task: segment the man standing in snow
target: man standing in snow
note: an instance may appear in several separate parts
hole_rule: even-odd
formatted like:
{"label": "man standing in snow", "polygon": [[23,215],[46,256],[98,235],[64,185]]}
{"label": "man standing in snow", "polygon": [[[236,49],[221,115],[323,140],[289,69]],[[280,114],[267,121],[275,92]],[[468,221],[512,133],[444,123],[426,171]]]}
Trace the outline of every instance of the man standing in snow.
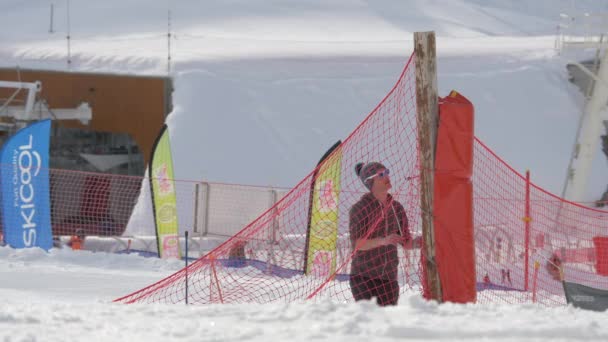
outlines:
{"label": "man standing in snow", "polygon": [[377,298],[379,306],[396,305],[399,297],[398,270],[398,259],[397,244],[411,247],[412,241],[408,226],[408,220],[404,207],[387,192],[392,187],[389,176],[389,170],[380,163],[376,162],[371,162],[366,164],[360,163],[355,166],[355,171],[369,192],[363,195],[359,201],[352,206],[349,215],[349,229],[351,242],[354,252],[351,264],[350,286],[355,301]]}

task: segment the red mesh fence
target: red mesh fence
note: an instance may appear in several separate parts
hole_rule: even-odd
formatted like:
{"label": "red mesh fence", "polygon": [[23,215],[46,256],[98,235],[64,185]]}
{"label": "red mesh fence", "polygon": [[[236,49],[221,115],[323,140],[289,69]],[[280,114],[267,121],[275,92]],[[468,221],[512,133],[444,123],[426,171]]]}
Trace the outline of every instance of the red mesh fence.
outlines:
{"label": "red mesh fence", "polygon": [[[185,269],[149,287],[121,299],[122,302],[184,302],[186,275],[189,287],[188,303],[292,302],[315,298],[327,298],[340,301],[353,300],[351,291],[352,273],[357,273],[360,277],[355,284],[359,296],[379,296],[387,303],[396,300],[399,293],[412,289],[418,290],[420,282],[417,274],[419,255],[417,251],[397,247],[397,242],[388,243],[386,236],[392,235],[395,241],[400,229],[407,236],[408,229],[413,236],[420,236],[415,99],[413,62],[411,58],[398,81],[386,97],[340,146],[313,172],[288,193],[275,205],[223,244]],[[356,163],[378,161],[391,171],[389,176],[379,174],[385,167],[369,168],[361,171],[374,178],[369,183],[387,185],[387,180],[392,182],[390,205],[382,206],[370,196],[369,191],[355,171]],[[334,233],[326,232],[324,240],[315,235],[307,236],[311,210],[311,190],[315,176],[324,182],[317,182],[313,202],[317,201],[318,216],[316,230],[333,227],[338,229]],[[307,243],[316,239],[320,253],[311,253],[310,267],[305,275],[308,255]],[[323,254],[323,250],[331,250],[334,243],[336,247],[336,253]],[[375,249],[364,245],[372,239]],[[350,212],[356,202],[358,210]]]}
{"label": "red mesh fence", "polygon": [[[56,169],[51,169],[49,182],[51,227],[53,236],[73,236],[78,232],[88,237],[84,245],[85,249],[117,252],[127,250],[129,238],[133,243],[129,251],[156,253],[155,230],[148,179],[140,176],[130,176]],[[191,234],[192,251],[205,252],[222,240],[233,235],[258,216],[272,206],[286,193],[286,189],[233,184],[174,180],[181,237],[187,229]],[[39,192],[44,185],[40,178],[33,178],[32,181]],[[201,241],[206,235],[216,237],[208,241]],[[0,218],[0,233],[4,234],[3,222]],[[43,214],[44,208],[36,208],[36,214]],[[114,239],[121,236],[126,237],[122,240]],[[12,165],[0,167],[7,167],[12,171]],[[18,229],[15,234],[22,233]]]}
{"label": "red mesh fence", "polygon": [[[385,98],[337,149],[316,169],[289,192],[235,185],[176,181],[180,231],[196,229],[201,233],[229,237],[227,241],[177,273],[148,287],[117,300],[124,303],[145,302],[177,303],[186,301],[186,281],[189,303],[293,302],[307,299],[345,301],[375,296],[384,304],[389,304],[408,291],[420,292],[420,249],[413,248],[412,241],[421,234],[414,67],[411,57],[397,83]],[[565,304],[560,278],[597,288],[608,289],[608,213],[565,201],[533,185],[528,179],[511,168],[476,138],[474,145],[473,187],[477,301],[481,303],[517,303],[534,302],[550,305]],[[71,235],[81,228],[88,235],[111,236],[154,233],[147,181],[142,178],[51,169],[51,214],[54,235]],[[366,183],[374,186],[391,183],[390,198],[383,204],[370,195],[362,179],[373,177]],[[378,161],[384,166],[372,164],[356,173],[356,164]]]}
{"label": "red mesh fence", "polygon": [[473,178],[478,292],[478,302],[504,302],[509,303],[538,302],[550,305],[566,303],[561,282],[560,267],[565,280],[601,289],[608,289],[606,243],[608,232],[608,212],[602,211],[565,201],[530,183],[527,178],[511,168],[480,141],[475,139],[475,157]]}
{"label": "red mesh fence", "polygon": [[131,177],[107,174],[80,172],[52,169],[50,175],[51,218],[53,235],[73,235],[80,229],[84,235],[109,236],[119,236],[124,232],[140,192],[142,181],[141,177]]}
{"label": "red mesh fence", "polygon": [[[223,244],[181,271],[148,287],[116,300],[123,303],[146,302],[176,303],[181,302],[197,303],[288,302],[310,299],[321,300],[351,301],[355,298],[377,297],[382,304],[392,304],[404,292],[421,290],[420,250],[393,237],[391,244],[388,237],[400,230],[414,238],[421,235],[419,197],[417,140],[413,63],[411,57],[395,87],[335,152],[279,202]],[[474,145],[473,187],[477,302],[482,303],[517,303],[534,302],[550,305],[565,304],[560,278],[599,288],[608,288],[608,236],[608,213],[569,203],[533,185],[476,139]],[[336,253],[314,257],[312,270],[307,269],[308,245],[312,237],[307,235],[311,209],[311,199],[322,202],[324,197],[336,202],[336,209],[316,218],[330,228],[333,219],[337,222]],[[389,177],[381,177],[382,166],[372,171],[373,181],[390,179],[392,199],[384,206],[373,200],[354,170],[358,162],[378,161],[391,171]],[[317,182],[314,197],[310,191],[314,181],[324,177],[340,184],[327,191],[326,182]],[[334,168],[339,164],[339,174],[327,175]],[[327,249],[332,250],[332,238],[327,238]],[[189,290],[186,298],[186,281]]]}
{"label": "red mesh fence", "polygon": [[[149,236],[155,233],[148,179],[140,176],[130,176],[56,169],[51,169],[49,175],[52,232],[54,236],[73,235],[80,229],[87,236],[114,237],[123,235],[130,236]],[[201,182],[182,180],[174,180],[177,196],[178,217],[183,230],[193,231],[195,210],[197,204],[202,208],[210,201],[206,218],[204,210],[200,209],[198,227],[200,233],[229,237],[273,204],[272,199],[283,194],[284,190],[242,185]],[[227,212],[227,206],[237,210],[237,214]],[[36,188],[45,186],[33,178]],[[0,231],[3,231],[3,223],[0,219]],[[197,184],[199,199],[197,203]]]}
{"label": "red mesh fence", "polygon": [[[142,181],[141,177],[130,177],[126,176],[55,169],[50,169],[49,187],[52,231],[52,235],[74,235],[77,230],[81,230],[83,234],[101,236],[115,236],[120,235],[124,232],[139,194]],[[32,178],[35,189],[41,189],[44,185],[39,178]],[[0,168],[8,168],[12,169],[13,165],[0,165]],[[4,234],[3,220],[0,220],[0,229]],[[36,210],[44,210],[42,207]]]}

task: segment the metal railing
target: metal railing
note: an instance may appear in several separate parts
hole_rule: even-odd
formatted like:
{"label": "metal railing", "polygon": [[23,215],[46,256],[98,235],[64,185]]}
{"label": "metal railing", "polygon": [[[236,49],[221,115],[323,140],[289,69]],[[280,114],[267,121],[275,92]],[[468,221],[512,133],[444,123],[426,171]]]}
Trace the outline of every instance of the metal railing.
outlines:
{"label": "metal railing", "polygon": [[608,39],[605,37],[608,33],[608,13],[583,13],[574,15],[565,14],[561,14],[557,29],[555,43],[555,49],[561,53],[564,49],[573,47],[576,48],[592,48],[605,47],[608,43]]}

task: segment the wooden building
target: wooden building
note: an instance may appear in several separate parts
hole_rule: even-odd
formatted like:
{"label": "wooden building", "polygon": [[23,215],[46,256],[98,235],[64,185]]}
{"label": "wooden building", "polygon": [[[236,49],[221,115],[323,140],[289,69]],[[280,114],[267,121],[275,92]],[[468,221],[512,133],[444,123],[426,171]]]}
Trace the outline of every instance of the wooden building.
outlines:
{"label": "wooden building", "polygon": [[[5,81],[31,82],[40,81],[42,86],[37,98],[46,102],[51,110],[55,108],[75,108],[85,101],[92,108],[92,120],[86,123],[75,120],[53,120],[53,136],[51,140],[51,167],[115,173],[142,174],[149,159],[153,143],[172,107],[172,82],[170,78],[162,76],[144,76],[20,69],[12,68],[0,68],[0,80]],[[124,167],[121,171],[96,169],[90,165],[86,167],[78,165],[87,164],[79,155],[116,155],[121,154],[138,155],[143,166],[127,171]],[[15,93],[14,89],[0,88],[0,106]],[[12,103],[22,103],[26,96],[23,92],[13,99]],[[10,127],[11,118],[1,117],[3,122]],[[8,130],[5,136],[15,133]]]}

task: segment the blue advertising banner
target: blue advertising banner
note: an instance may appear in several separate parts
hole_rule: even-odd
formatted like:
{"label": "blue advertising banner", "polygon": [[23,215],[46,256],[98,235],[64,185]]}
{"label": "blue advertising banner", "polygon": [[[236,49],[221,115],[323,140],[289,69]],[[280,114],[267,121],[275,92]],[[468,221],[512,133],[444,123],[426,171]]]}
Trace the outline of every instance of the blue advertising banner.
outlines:
{"label": "blue advertising banner", "polygon": [[5,243],[14,248],[38,247],[48,250],[52,247],[52,242],[49,182],[49,151],[51,120],[43,120],[30,125],[20,130],[5,143],[0,153],[0,176],[1,189],[3,229]]}

